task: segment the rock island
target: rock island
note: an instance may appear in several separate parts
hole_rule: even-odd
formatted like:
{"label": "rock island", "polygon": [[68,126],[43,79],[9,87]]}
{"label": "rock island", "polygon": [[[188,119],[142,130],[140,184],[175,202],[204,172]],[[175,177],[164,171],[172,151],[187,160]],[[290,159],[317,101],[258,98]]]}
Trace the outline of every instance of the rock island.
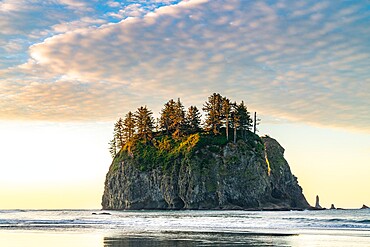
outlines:
{"label": "rock island", "polygon": [[206,115],[202,126],[200,113],[196,107],[192,105],[186,112],[180,100],[169,100],[161,111],[161,115],[156,124],[152,116],[152,112],[145,107],[141,107],[134,113],[128,112],[124,120],[119,119],[115,125],[114,137],[110,149],[113,160],[106,177],[102,205],[103,209],[116,210],[161,209],[220,209],[229,210],[234,209],[257,210],[300,210],[310,208],[297,181],[284,157],[284,148],[274,139],[268,136],[260,137],[256,134],[257,119],[252,120],[244,102],[237,104],[214,92],[202,108]]}

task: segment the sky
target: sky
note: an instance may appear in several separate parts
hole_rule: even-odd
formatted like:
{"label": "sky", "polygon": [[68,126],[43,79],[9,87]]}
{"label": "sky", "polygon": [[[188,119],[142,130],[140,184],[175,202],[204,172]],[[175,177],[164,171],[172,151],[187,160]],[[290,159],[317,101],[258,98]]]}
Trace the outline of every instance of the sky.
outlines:
{"label": "sky", "polygon": [[308,201],[313,204],[318,193],[322,205],[328,207],[333,203],[337,206],[356,208],[370,203],[370,61],[370,0],[353,1],[273,0],[250,1],[246,0],[140,0],[136,1],[64,0],[0,0],[0,208],[100,208],[105,176],[111,162],[107,143],[112,139],[113,123],[128,112],[146,104],[157,116],[167,100],[180,98],[185,106],[196,105],[200,109],[208,96],[215,92],[239,102],[244,100],[250,112],[256,111],[262,120],[259,134],[274,137],[285,149],[285,156],[298,180]]}

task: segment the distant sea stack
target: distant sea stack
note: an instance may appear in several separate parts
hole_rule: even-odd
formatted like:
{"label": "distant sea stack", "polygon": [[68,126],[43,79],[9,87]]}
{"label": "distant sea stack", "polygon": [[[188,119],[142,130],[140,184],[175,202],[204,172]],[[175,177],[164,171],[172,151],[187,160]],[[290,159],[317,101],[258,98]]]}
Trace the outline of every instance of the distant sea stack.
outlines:
{"label": "distant sea stack", "polygon": [[322,209],[321,205],[320,204],[319,197],[317,194],[316,198],[315,207],[317,209]]}
{"label": "distant sea stack", "polygon": [[115,157],[106,176],[105,187],[102,202],[103,209],[115,210],[158,209],[235,209],[268,210],[308,209],[310,206],[304,196],[295,176],[291,172],[290,168],[284,157],[284,149],[275,139],[268,137],[261,137],[249,131],[243,137],[235,142],[226,140],[225,136],[216,136],[199,133],[184,136],[176,140],[165,137],[154,138],[148,145],[140,142],[122,148]]}

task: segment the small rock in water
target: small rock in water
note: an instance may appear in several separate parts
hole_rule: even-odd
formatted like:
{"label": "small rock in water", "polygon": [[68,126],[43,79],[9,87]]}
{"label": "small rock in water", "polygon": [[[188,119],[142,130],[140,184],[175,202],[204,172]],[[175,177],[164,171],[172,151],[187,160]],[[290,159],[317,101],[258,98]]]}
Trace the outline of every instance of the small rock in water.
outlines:
{"label": "small rock in water", "polygon": [[369,207],[364,204],[363,205],[361,208],[362,209],[369,209]]}
{"label": "small rock in water", "polygon": [[337,208],[333,205],[335,204],[331,204],[330,210],[331,208],[332,210]]}
{"label": "small rock in water", "polygon": [[111,215],[111,214],[106,212],[102,212],[102,213],[99,214],[101,215]]}
{"label": "small rock in water", "polygon": [[94,212],[93,211],[92,215],[112,215],[110,213],[104,212],[98,214]]}

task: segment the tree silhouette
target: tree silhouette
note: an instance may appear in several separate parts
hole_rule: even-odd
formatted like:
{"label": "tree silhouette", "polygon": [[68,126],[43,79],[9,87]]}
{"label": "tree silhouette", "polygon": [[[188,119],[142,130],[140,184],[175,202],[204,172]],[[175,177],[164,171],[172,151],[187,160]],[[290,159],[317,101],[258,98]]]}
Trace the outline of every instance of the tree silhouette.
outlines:
{"label": "tree silhouette", "polygon": [[200,132],[204,130],[215,135],[221,135],[221,128],[225,127],[225,131],[226,139],[229,140],[231,127],[233,131],[233,138],[234,144],[239,137],[245,140],[247,131],[252,131],[256,133],[260,119],[257,119],[256,112],[254,114],[254,121],[253,121],[243,100],[238,104],[225,97],[223,97],[218,93],[213,93],[204,104],[202,108],[205,114],[204,129],[202,130],[201,123],[201,114],[196,106],[190,106],[186,112],[180,98],[176,101],[172,99],[165,103],[160,115],[155,124],[152,115],[154,114],[146,107],[141,106],[134,114],[130,111],[126,114],[124,120],[120,117],[114,125],[113,139],[109,143],[109,151],[113,158],[125,145],[129,143],[134,144],[133,140],[140,140],[148,143],[153,137],[153,129],[156,128],[156,132],[162,131],[163,134],[171,135],[173,139],[179,139],[186,134],[191,134]]}
{"label": "tree silhouette", "polygon": [[195,133],[200,131],[201,127],[200,128],[201,119],[201,115],[199,111],[196,106],[190,106],[188,109],[186,116],[186,124],[187,132],[190,133]]}
{"label": "tree silhouette", "polygon": [[257,130],[258,132],[257,126],[260,125],[261,119],[257,118],[257,112],[254,112],[254,116],[253,127],[253,133],[256,134]]}
{"label": "tree silhouette", "polygon": [[174,131],[174,118],[175,116],[176,102],[172,99],[165,103],[164,107],[161,111],[160,122],[159,120],[160,128],[168,135]]}
{"label": "tree silhouette", "polygon": [[227,141],[229,138],[229,124],[231,109],[231,104],[229,99],[225,97],[222,100],[222,117],[224,121],[226,130],[226,135]]}
{"label": "tree silhouette", "polygon": [[114,137],[109,143],[109,151],[111,155],[112,159],[113,158],[116,156],[117,152],[116,147],[116,142]]}
{"label": "tree silhouette", "polygon": [[238,106],[237,104],[236,110],[239,120],[239,129],[241,130],[242,138],[244,139],[245,137],[245,133],[251,129],[252,125],[252,120],[246,106],[245,105],[243,100]]}
{"label": "tree silhouette", "polygon": [[185,112],[184,107],[180,100],[180,98],[178,98],[178,100],[176,103],[174,111],[173,123],[173,127],[174,131],[172,135],[174,138],[178,138],[182,135],[185,128]]}
{"label": "tree silhouette", "polygon": [[126,115],[124,120],[123,123],[124,139],[125,137],[126,141],[130,141],[134,138],[135,130],[135,121],[133,113],[130,110]]}
{"label": "tree silhouette", "polygon": [[240,124],[240,117],[238,113],[238,106],[236,102],[235,102],[231,104],[231,110],[230,114],[231,118],[231,124],[233,129],[234,135],[233,134],[234,139],[233,142],[236,143],[237,135],[237,129],[239,128]]}
{"label": "tree silhouette", "polygon": [[123,147],[124,143],[124,135],[123,126],[123,122],[122,118],[118,118],[120,119],[115,123],[114,128],[114,137],[117,149],[118,150],[119,150]]}
{"label": "tree silhouette", "polygon": [[215,93],[208,97],[208,101],[203,105],[203,110],[206,114],[206,118],[205,125],[206,131],[212,131],[214,135],[219,134],[220,134],[220,129],[222,122],[222,101],[223,97],[219,94]]}
{"label": "tree silhouette", "polygon": [[141,106],[134,114],[135,124],[136,122],[137,133],[138,139],[143,140],[147,142],[152,139],[153,134],[154,120],[152,116],[153,113],[145,107]]}
{"label": "tree silhouette", "polygon": [[161,112],[161,115],[159,123],[160,123],[160,128],[168,135],[172,134],[171,135],[175,138],[179,138],[183,133],[185,126],[185,114],[184,107],[179,98],[176,103],[173,99],[170,99],[164,106],[164,107]]}

